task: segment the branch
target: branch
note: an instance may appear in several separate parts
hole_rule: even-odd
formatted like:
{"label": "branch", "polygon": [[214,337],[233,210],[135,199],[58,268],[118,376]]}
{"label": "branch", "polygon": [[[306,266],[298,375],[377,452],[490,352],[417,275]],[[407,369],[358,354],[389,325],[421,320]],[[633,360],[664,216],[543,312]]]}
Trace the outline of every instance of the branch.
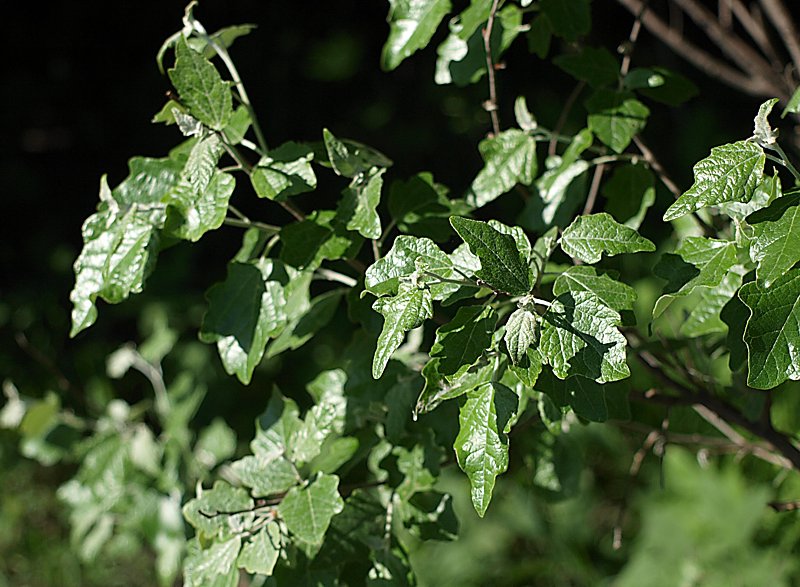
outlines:
{"label": "branch", "polygon": [[[676,53],[707,74],[747,94],[761,97],[768,96],[773,96],[776,92],[772,85],[762,78],[752,78],[730,66],[701,49],[684,38],[682,34],[673,29],[658,16],[650,10],[646,10],[642,15],[642,24],[653,34],[660,39]],[[635,15],[641,11],[644,4],[642,0],[616,0],[624,7]]]}
{"label": "branch", "polygon": [[792,59],[796,70],[800,71],[800,41],[798,41],[798,31],[794,25],[792,17],[789,13],[781,0],[760,0],[760,2],[770,20],[781,37]]}
{"label": "branch", "polygon": [[489,112],[494,136],[500,134],[499,118],[497,112],[497,99],[496,88],[495,69],[491,46],[491,36],[497,9],[499,4],[499,0],[493,0],[486,26],[482,32],[486,57],[489,87],[489,98],[484,104],[484,108]]}
{"label": "branch", "polygon": [[732,12],[748,34],[770,60],[776,70],[782,68],[783,64],[770,40],[769,35],[765,29],[763,21],[759,18],[755,18],[747,8],[742,4],[741,0],[730,0]]}

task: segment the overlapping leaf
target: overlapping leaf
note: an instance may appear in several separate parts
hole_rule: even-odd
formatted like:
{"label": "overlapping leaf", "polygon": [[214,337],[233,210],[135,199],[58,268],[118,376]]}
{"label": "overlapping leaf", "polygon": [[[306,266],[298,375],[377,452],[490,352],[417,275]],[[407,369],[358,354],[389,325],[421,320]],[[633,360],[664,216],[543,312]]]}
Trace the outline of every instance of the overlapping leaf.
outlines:
{"label": "overlapping leaf", "polygon": [[576,374],[601,383],[615,381],[629,376],[630,372],[626,362],[626,340],[616,327],[620,325],[620,315],[614,310],[604,305],[593,293],[586,291],[564,293],[558,296],[544,315],[539,348],[556,375],[563,379]]}
{"label": "overlapping leaf", "polygon": [[460,217],[452,217],[450,221],[454,229],[468,245],[470,249],[481,261],[481,269],[475,272],[475,276],[481,280],[488,286],[496,290],[513,295],[522,295],[528,293],[531,286],[528,266],[517,247],[515,239],[511,236],[500,232],[487,223]]}
{"label": "overlapping leaf", "polygon": [[409,286],[405,289],[401,288],[397,296],[380,298],[374,302],[373,309],[384,316],[384,325],[377,342],[377,346],[373,360],[372,372],[373,378],[378,379],[382,374],[391,356],[403,341],[406,332],[421,325],[424,321],[432,316],[432,296],[430,290]]}
{"label": "overlapping leaf", "polygon": [[589,291],[595,295],[603,304],[616,311],[633,310],[633,305],[637,297],[636,291],[629,286],[615,279],[604,273],[598,273],[595,268],[586,266],[572,266],[558,276],[553,286],[553,293],[557,296],[569,292]]}
{"label": "overlapping leaf", "polygon": [[234,374],[244,383],[249,383],[254,369],[261,360],[268,340],[280,333],[286,323],[284,285],[288,280],[288,276],[282,266],[277,264],[271,259],[262,259],[251,263],[233,263],[229,265],[226,281],[213,286],[208,292],[209,310],[204,318],[200,333],[201,341],[216,344],[226,372]]}
{"label": "overlapping leaf", "polygon": [[514,365],[520,364],[527,355],[527,351],[532,345],[536,343],[538,337],[537,324],[537,320],[535,314],[524,308],[518,308],[509,317],[505,327],[504,340],[510,356]]}
{"label": "overlapping leaf", "polygon": [[635,136],[644,129],[650,112],[648,108],[640,102],[630,92],[620,92],[603,89],[594,93],[585,104],[589,113],[588,126],[598,139],[617,153],[622,153],[627,147]]}
{"label": "overlapping leaf", "polygon": [[750,248],[750,258],[758,264],[757,277],[767,287],[794,266],[800,259],[800,193],[791,193],[777,199],[768,207],[754,213],[747,217],[747,222],[753,226],[754,234]]}
{"label": "overlapping leaf", "polygon": [[348,230],[356,231],[366,238],[373,239],[380,238],[382,231],[380,218],[377,211],[377,207],[380,202],[383,182],[382,176],[386,169],[381,169],[371,173],[365,178],[355,180],[344,190],[342,199],[337,210],[337,218],[343,222]]}
{"label": "overlapping leaf", "polygon": [[693,165],[694,183],[690,189],[682,195],[669,208],[664,215],[664,220],[672,220],[706,207],[728,202],[746,202],[751,198],[753,191],[761,178],[765,161],[765,154],[757,144],[747,141],[741,141],[712,148],[710,156]]}
{"label": "overlapping leaf", "polygon": [[314,155],[313,150],[307,146],[292,142],[288,142],[270,151],[267,156],[261,158],[250,174],[251,181],[258,197],[281,201],[291,196],[315,190],[317,184],[317,180],[311,164]]}
{"label": "overlapping leaf", "polygon": [[[423,272],[427,271],[445,278],[453,278],[453,263],[447,255],[430,239],[401,235],[395,241],[389,252],[366,270],[365,277],[365,290],[376,295],[395,294],[399,291],[402,278],[409,277],[418,270],[424,273],[418,277],[424,281],[436,280]],[[454,290],[453,284],[439,283],[430,285],[431,293],[436,300],[441,299],[450,292]]]}
{"label": "overlapping leaf", "polygon": [[586,216],[578,216],[564,232],[560,241],[562,249],[571,256],[578,258],[587,263],[595,263],[599,262],[603,254],[611,256],[624,253],[633,253],[642,251],[650,252],[655,250],[655,245],[647,239],[641,236],[633,229],[619,223],[606,213],[599,213]]}
{"label": "overlapping leaf", "polygon": [[339,478],[334,475],[327,475],[321,474],[311,484],[305,487],[295,487],[290,490],[278,506],[278,510],[290,533],[300,541],[316,546],[322,542],[332,518],[343,510],[344,502],[338,492]]}
{"label": "overlapping leaf", "polygon": [[778,279],[769,287],[758,281],[747,283],[740,289],[739,296],[750,310],[751,314],[744,331],[744,340],[748,349],[748,385],[757,389],[771,389],[788,379],[800,381],[800,270],[793,269]]}
{"label": "overlapping leaf", "polygon": [[448,323],[439,327],[436,334],[436,339],[430,351],[430,357],[439,359],[438,368],[439,373],[449,377],[457,377],[464,373],[491,345],[492,337],[496,323],[496,314],[490,306],[464,306],[459,308],[453,319]]}

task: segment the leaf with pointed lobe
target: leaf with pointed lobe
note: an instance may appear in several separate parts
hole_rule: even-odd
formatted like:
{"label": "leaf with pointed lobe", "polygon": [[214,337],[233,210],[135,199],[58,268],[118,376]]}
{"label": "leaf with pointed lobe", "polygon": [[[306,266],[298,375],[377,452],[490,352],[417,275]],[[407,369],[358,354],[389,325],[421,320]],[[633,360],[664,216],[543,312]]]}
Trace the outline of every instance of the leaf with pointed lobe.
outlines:
{"label": "leaf with pointed lobe", "polygon": [[613,278],[605,273],[598,273],[595,268],[587,266],[572,266],[558,276],[553,286],[553,293],[557,296],[567,292],[588,291],[596,295],[603,304],[619,312],[626,310],[633,310],[634,304],[637,297],[636,291],[631,287]]}
{"label": "leaf with pointed lobe", "polygon": [[372,374],[374,379],[379,379],[383,373],[391,356],[402,343],[406,332],[419,326],[433,314],[431,293],[429,289],[421,289],[410,286],[404,289],[402,287],[397,296],[378,298],[373,305],[373,309],[384,316],[384,325],[377,342],[377,347],[373,359]]}
{"label": "leaf with pointed lobe", "polygon": [[775,200],[766,208],[749,215],[746,220],[753,228],[754,234],[750,248],[750,258],[758,265],[757,272],[758,280],[768,287],[777,279],[791,269],[800,259],[800,193],[789,193]]}
{"label": "leaf with pointed lobe", "polygon": [[586,105],[589,115],[587,120],[589,128],[601,142],[609,147],[616,153],[622,153],[628,146],[635,136],[643,130],[651,111],[630,93],[602,89],[597,91],[587,100]]}
{"label": "leaf with pointed lobe", "polygon": [[295,487],[290,490],[278,506],[278,511],[288,530],[295,538],[312,545],[321,544],[332,519],[335,515],[341,512],[344,506],[344,502],[338,492],[339,478],[334,475],[319,474],[310,485],[303,487]]}
{"label": "leaf with pointed lobe", "polygon": [[479,146],[485,166],[472,182],[471,190],[466,197],[467,203],[476,208],[482,207],[513,188],[518,183],[527,185],[533,182],[537,171],[536,140],[526,132],[516,129],[509,129],[494,137],[483,140]]}
{"label": "leaf with pointed lobe", "polygon": [[624,253],[647,252],[655,251],[655,245],[649,240],[641,236],[633,229],[619,223],[607,213],[599,213],[586,216],[578,216],[563,233],[560,241],[562,249],[571,256],[578,258],[587,263],[596,263],[600,261],[603,254],[612,256]]}
{"label": "leaf with pointed lobe", "polygon": [[260,197],[278,201],[282,201],[288,197],[315,190],[317,183],[317,179],[311,165],[314,155],[313,150],[308,146],[290,141],[274,149],[270,150],[266,156],[262,157],[252,171],[250,177],[256,194]]}

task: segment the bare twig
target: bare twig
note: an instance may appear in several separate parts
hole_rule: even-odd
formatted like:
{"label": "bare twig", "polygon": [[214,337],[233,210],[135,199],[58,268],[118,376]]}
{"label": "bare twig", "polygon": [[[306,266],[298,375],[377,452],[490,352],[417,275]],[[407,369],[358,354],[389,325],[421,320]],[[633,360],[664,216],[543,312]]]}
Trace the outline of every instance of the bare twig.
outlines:
{"label": "bare twig", "polygon": [[641,29],[642,21],[642,17],[649,4],[649,0],[644,0],[641,7],[634,20],[627,43],[624,46],[624,55],[620,70],[620,75],[623,79],[627,74],[629,70],[633,52]]}
{"label": "bare twig", "polygon": [[585,205],[583,210],[582,215],[588,215],[592,212],[599,190],[599,188],[606,166],[605,164],[600,164],[595,167],[592,181]]}
{"label": "bare twig", "polygon": [[498,135],[500,131],[499,117],[497,111],[497,98],[495,72],[495,66],[492,54],[491,43],[491,37],[495,18],[499,3],[499,0],[493,0],[488,19],[485,27],[482,32],[486,57],[486,63],[488,75],[489,89],[489,99],[485,102],[484,107],[490,114],[493,132],[494,135]]}
{"label": "bare twig", "polygon": [[755,17],[744,5],[741,0],[730,0],[732,12],[744,29],[758,46],[764,54],[768,57],[776,71],[782,68],[783,64],[776,51],[765,28],[763,21],[759,18]]}
{"label": "bare twig", "polygon": [[30,342],[25,333],[20,331],[15,334],[15,340],[20,349],[30,356],[32,359],[44,367],[54,378],[57,382],[59,388],[63,391],[70,391],[68,390],[78,391],[50,357],[46,355],[39,349]]}
{"label": "bare twig", "polygon": [[645,438],[642,444],[633,457],[628,474],[628,480],[624,492],[621,505],[618,510],[615,524],[612,531],[613,539],[613,550],[619,550],[622,545],[622,527],[627,509],[629,498],[630,489],[634,480],[638,475],[645,458],[647,454],[657,442],[661,436],[661,430],[652,430]]}
{"label": "bare twig", "polygon": [[548,156],[554,156],[556,153],[556,149],[561,131],[574,104],[580,94],[586,85],[585,81],[580,81],[573,89],[566,101],[560,113],[555,126],[552,131],[548,147]]}
{"label": "bare twig", "polygon": [[645,160],[651,168],[656,173],[660,180],[664,185],[673,195],[675,199],[681,197],[682,191],[671,178],[663,166],[648,147],[639,136],[634,136],[633,141],[643,156]]}
{"label": "bare twig", "polygon": [[794,500],[796,501],[780,502],[775,501],[767,503],[774,511],[778,512],[782,512],[795,511],[800,509],[800,500]]}
{"label": "bare twig", "polygon": [[[684,38],[680,32],[666,23],[656,14],[650,10],[645,10],[641,18],[643,26],[660,39],[676,53],[707,74],[750,95],[763,97],[777,95],[782,96],[786,94],[762,77],[752,77],[739,71],[735,68],[718,59]],[[643,8],[643,0],[616,0],[623,6],[636,16]]]}
{"label": "bare twig", "polygon": [[790,55],[796,70],[800,72],[800,40],[798,37],[798,31],[794,24],[792,17],[781,0],[759,0],[766,14],[781,37]]}

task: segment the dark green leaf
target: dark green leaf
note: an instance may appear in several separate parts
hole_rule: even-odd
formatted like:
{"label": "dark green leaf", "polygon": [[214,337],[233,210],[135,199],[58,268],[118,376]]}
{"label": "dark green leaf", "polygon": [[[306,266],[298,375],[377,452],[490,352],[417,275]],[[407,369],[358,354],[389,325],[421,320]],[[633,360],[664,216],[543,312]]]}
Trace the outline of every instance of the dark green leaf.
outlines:
{"label": "dark green leaf", "polygon": [[521,256],[513,237],[499,232],[487,223],[460,217],[451,217],[450,223],[462,239],[466,242],[470,249],[481,261],[481,270],[474,272],[476,276],[492,289],[512,295],[522,295],[528,293],[531,287],[528,266]]}
{"label": "dark green leaf", "polygon": [[214,130],[221,131],[225,128],[232,114],[232,96],[227,82],[223,81],[213,64],[197,52],[188,46],[185,38],[181,35],[176,45],[176,60],[175,67],[169,71],[169,77],[178,92],[182,102],[188,106],[190,113],[204,124]]}
{"label": "dark green leaf", "polygon": [[648,108],[640,102],[630,93],[603,89],[595,92],[586,102],[586,106],[589,113],[588,120],[588,127],[603,143],[617,153],[622,153],[627,147],[635,136],[644,129],[650,112]]}
{"label": "dark green leaf", "polygon": [[471,190],[465,200],[475,208],[481,207],[512,189],[518,182],[527,185],[532,183],[537,171],[536,140],[527,133],[517,129],[509,129],[492,138],[484,139],[479,146],[485,166],[472,183]]}
{"label": "dark green leaf", "polygon": [[654,67],[650,68],[634,68],[625,79],[626,87],[630,89],[635,89],[640,94],[646,97],[669,106],[677,107],[697,95],[700,91],[689,79],[671,70],[661,67]]}
{"label": "dark green leaf", "polygon": [[757,144],[747,141],[741,141],[712,148],[710,156],[695,164],[693,168],[695,181],[691,188],[681,196],[664,214],[664,220],[672,220],[706,207],[728,202],[745,202],[749,200],[761,178],[765,161],[765,154]]}
{"label": "dark green leaf", "polygon": [[312,300],[307,312],[296,318],[291,318],[283,330],[267,347],[265,354],[267,359],[287,350],[296,350],[307,342],[332,319],[345,290],[340,289],[324,293]]}
{"label": "dark green leaf", "polygon": [[390,0],[391,7],[388,18],[390,29],[389,36],[383,48],[381,59],[381,66],[388,71],[395,69],[402,61],[418,50],[427,46],[436,29],[444,17],[451,9],[450,0]]}
{"label": "dark green leaf", "polygon": [[605,183],[602,189],[602,193],[608,201],[605,207],[606,212],[610,213],[616,220],[633,229],[638,229],[644,219],[646,212],[655,201],[655,191],[653,174],[647,167],[641,164],[617,166],[609,181]]}
{"label": "dark green leaf", "polygon": [[758,281],[745,284],[738,295],[751,311],[744,335],[744,340],[748,348],[748,385],[757,389],[772,389],[787,379],[800,380],[800,270],[794,269],[779,278],[769,287]]}
{"label": "dark green leaf", "polygon": [[289,531],[295,538],[312,545],[321,544],[332,518],[343,510],[344,503],[338,491],[339,478],[337,476],[320,474],[311,484],[305,487],[294,487],[287,494],[278,507],[280,515]]}
{"label": "dark green leaf", "polygon": [[652,242],[638,234],[635,230],[615,221],[612,216],[606,213],[599,213],[586,216],[578,216],[562,235],[560,243],[564,252],[587,263],[596,263],[600,261],[603,254],[610,256],[625,253],[633,253],[642,251],[649,252],[655,251],[655,246]]}
{"label": "dark green leaf", "polygon": [[212,287],[207,294],[209,309],[204,318],[200,333],[201,340],[208,343],[216,343],[224,367],[229,374],[235,374],[244,384],[249,383],[254,369],[261,360],[268,339],[280,333],[286,323],[284,284],[288,279],[285,270],[271,259],[261,259],[252,263],[233,263],[229,265],[226,280]]}
{"label": "dark green leaf", "polygon": [[431,358],[439,358],[438,371],[442,374],[449,377],[460,377],[490,346],[497,319],[494,310],[488,306],[466,306],[458,309],[454,318],[448,323],[439,327],[436,333],[436,339],[430,351]]}
{"label": "dark green leaf", "polygon": [[491,499],[496,477],[507,469],[508,463],[508,433],[509,423],[515,415],[518,405],[518,398],[512,391],[502,384],[493,382],[484,384],[467,393],[467,400],[460,409],[459,420],[460,430],[454,444],[458,464],[470,480],[472,502],[479,516],[483,517]]}
{"label": "dark green leaf", "polygon": [[337,220],[335,211],[317,210],[308,215],[304,220],[284,226],[280,232],[282,247],[280,255],[281,259],[288,264],[299,269],[311,270],[317,268],[325,260],[334,260],[355,255],[363,240],[352,232],[346,231]]}
{"label": "dark green leaf", "polygon": [[530,29],[527,36],[529,50],[541,59],[545,59],[548,54],[553,32],[549,20],[544,16],[538,16],[531,21],[530,25]]}
{"label": "dark green leaf", "polygon": [[337,210],[337,218],[343,222],[348,230],[356,231],[366,238],[374,240],[380,238],[382,231],[380,218],[377,212],[377,207],[380,202],[383,181],[382,176],[386,169],[381,169],[372,173],[366,178],[354,180],[349,187],[344,190],[342,199]]}
{"label": "dark green leaf", "polygon": [[323,129],[323,137],[325,150],[324,154],[317,153],[318,161],[323,162],[325,161],[318,159],[326,154],[330,165],[338,175],[350,178],[354,178],[361,174],[369,173],[374,168],[388,168],[392,162],[381,153],[369,147],[351,140],[339,139],[332,134],[328,129]]}
{"label": "dark green leaf", "polygon": [[581,47],[577,53],[563,55],[553,59],[554,63],[578,80],[584,81],[593,87],[607,86],[616,82],[618,78],[620,66],[617,59],[609,51],[604,48]]}
{"label": "dark green leaf", "polygon": [[591,13],[590,0],[542,0],[539,5],[542,12],[547,18],[554,34],[569,41],[576,41],[580,37],[589,33],[591,26]]}

